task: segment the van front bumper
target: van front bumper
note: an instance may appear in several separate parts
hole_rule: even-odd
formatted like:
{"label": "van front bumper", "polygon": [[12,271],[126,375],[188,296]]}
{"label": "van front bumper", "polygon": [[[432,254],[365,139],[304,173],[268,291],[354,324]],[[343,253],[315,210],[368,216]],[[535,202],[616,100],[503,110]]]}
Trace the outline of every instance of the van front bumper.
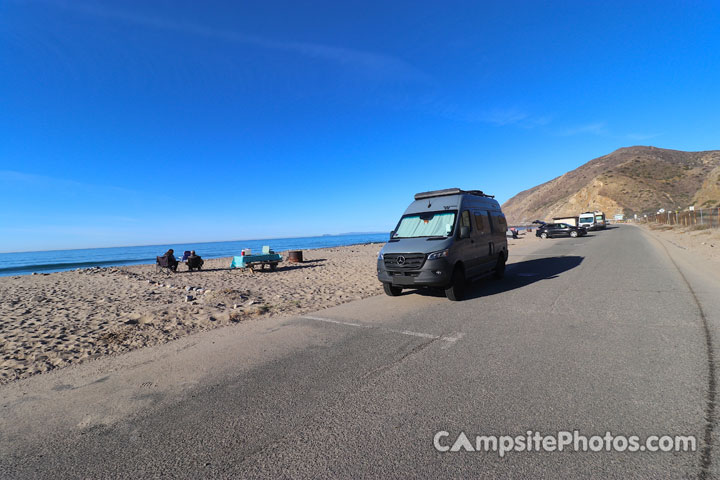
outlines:
{"label": "van front bumper", "polygon": [[420,270],[414,270],[388,269],[384,264],[383,260],[378,260],[377,267],[377,273],[379,281],[383,283],[388,283],[394,286],[406,288],[429,286],[443,287],[449,285],[452,275],[452,270],[449,263],[444,259],[427,260]]}

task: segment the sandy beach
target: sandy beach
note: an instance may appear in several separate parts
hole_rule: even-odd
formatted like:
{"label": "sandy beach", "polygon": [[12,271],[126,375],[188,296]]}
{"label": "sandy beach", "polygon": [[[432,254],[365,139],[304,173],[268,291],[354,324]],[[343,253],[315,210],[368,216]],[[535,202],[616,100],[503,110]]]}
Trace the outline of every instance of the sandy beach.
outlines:
{"label": "sandy beach", "polygon": [[[304,251],[304,263],[282,262],[276,271],[229,270],[231,258],[207,259],[202,271],[189,272],[183,263],[174,274],[156,270],[155,265],[142,265],[85,269],[47,274],[0,277],[0,384],[107,355],[167,342],[196,332],[279,315],[297,315],[380,294],[383,290],[376,277],[376,258],[382,243]],[[508,242],[511,247],[541,240],[530,233]]]}
{"label": "sandy beach", "polygon": [[96,268],[39,275],[0,277],[0,384],[98,357],[166,342],[195,332],[259,319],[267,316],[300,314],[379,294],[383,291],[376,277],[376,259],[381,243],[304,251],[304,263],[281,262],[276,271],[229,270],[230,258],[206,260],[202,271],[189,272],[182,263],[175,274],[157,272],[154,265]]}

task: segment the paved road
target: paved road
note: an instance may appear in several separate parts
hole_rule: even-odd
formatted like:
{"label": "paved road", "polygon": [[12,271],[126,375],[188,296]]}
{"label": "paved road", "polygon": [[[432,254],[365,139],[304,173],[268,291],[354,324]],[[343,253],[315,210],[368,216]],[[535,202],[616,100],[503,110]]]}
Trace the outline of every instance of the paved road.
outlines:
{"label": "paved road", "polygon": [[[165,346],[44,375],[0,388],[0,477],[149,477],[389,477],[561,478],[584,477],[647,478],[713,478],[717,470],[713,372],[719,313],[717,278],[685,250],[661,243],[637,227],[623,226],[576,239],[556,239],[514,249],[505,281],[477,283],[466,302],[452,303],[433,293],[371,298],[297,318],[271,319],[191,337]],[[433,446],[434,433],[447,430],[449,444],[459,435],[522,435],[529,430],[551,433],[576,429],[585,435],[696,435],[699,451],[680,453],[583,453],[511,452],[503,458],[488,452],[438,452]]]}

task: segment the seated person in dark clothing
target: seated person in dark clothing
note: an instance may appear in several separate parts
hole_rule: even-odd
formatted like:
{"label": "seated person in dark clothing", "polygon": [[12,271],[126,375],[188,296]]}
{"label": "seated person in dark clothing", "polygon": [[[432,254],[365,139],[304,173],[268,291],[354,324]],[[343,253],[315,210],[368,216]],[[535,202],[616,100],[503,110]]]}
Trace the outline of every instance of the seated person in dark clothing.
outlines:
{"label": "seated person in dark clothing", "polygon": [[204,263],[204,262],[200,256],[196,255],[196,252],[193,250],[188,258],[187,261],[188,268],[191,270],[195,268],[200,269]]}
{"label": "seated person in dark clothing", "polygon": [[163,257],[167,258],[167,262],[168,266],[169,267],[174,271],[178,270],[177,269],[178,263],[174,255],[174,251],[173,249],[169,249],[163,256]]}

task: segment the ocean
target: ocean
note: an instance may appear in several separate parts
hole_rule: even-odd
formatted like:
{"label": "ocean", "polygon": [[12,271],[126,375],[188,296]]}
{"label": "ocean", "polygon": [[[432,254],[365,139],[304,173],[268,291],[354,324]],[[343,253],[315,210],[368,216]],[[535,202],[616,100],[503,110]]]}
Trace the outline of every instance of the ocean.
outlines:
{"label": "ocean", "polygon": [[65,271],[80,268],[117,266],[139,264],[154,264],[156,257],[164,254],[169,248],[173,249],[177,258],[181,258],[185,250],[195,250],[197,254],[207,259],[239,255],[242,250],[248,248],[254,253],[260,253],[265,244],[277,252],[288,250],[302,250],[370,243],[385,243],[389,237],[389,233],[369,233],[365,234],[332,235],[309,237],[265,239],[196,243],[83,249],[9,253],[0,253],[0,276],[5,276]]}

